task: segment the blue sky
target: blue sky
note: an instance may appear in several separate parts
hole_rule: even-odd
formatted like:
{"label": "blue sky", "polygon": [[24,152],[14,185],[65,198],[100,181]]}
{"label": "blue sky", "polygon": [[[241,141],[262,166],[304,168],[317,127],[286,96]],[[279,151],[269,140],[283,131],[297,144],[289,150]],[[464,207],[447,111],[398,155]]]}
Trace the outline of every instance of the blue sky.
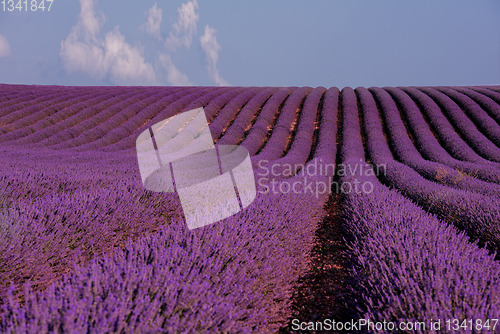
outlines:
{"label": "blue sky", "polygon": [[478,85],[500,84],[500,2],[496,0],[447,0],[391,1],[367,0],[319,1],[267,0],[240,1],[200,0],[182,1],[54,0],[50,11],[10,10],[7,0],[5,9],[0,2],[0,83],[75,85],[196,85],[345,87],[370,86]]}

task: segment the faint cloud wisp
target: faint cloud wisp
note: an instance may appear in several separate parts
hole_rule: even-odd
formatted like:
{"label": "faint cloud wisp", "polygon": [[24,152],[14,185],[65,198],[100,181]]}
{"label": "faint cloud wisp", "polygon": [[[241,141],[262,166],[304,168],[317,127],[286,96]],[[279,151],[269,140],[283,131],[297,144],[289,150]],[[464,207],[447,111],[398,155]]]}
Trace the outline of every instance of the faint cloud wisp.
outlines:
{"label": "faint cloud wisp", "polygon": [[119,84],[156,84],[156,76],[152,65],[146,62],[140,49],[132,46],[125,41],[125,37],[119,32],[119,27],[117,26],[106,34],[104,40],[98,35],[105,20],[103,12],[95,13],[93,0],[80,0],[81,11],[77,25],[73,27],[66,40],[61,42],[60,54],[65,70],[69,73],[82,72],[100,80],[109,75],[112,82]]}
{"label": "faint cloud wisp", "polygon": [[202,49],[205,54],[207,62],[207,68],[210,76],[215,83],[220,86],[227,86],[230,84],[220,76],[218,68],[217,69],[218,54],[221,48],[217,41],[216,36],[216,29],[212,28],[207,25],[205,28],[205,33],[200,39]]}
{"label": "faint cloud wisp", "polygon": [[191,44],[193,35],[196,33],[196,25],[199,18],[199,14],[195,11],[199,8],[197,1],[198,0],[194,0],[182,5],[178,10],[178,21],[172,25],[173,32],[171,31],[165,43],[166,48],[170,50],[175,50],[179,47],[183,45],[189,49]]}
{"label": "faint cloud wisp", "polygon": [[167,77],[166,75],[167,80],[171,85],[180,86],[188,86],[193,85],[189,79],[188,76],[179,71],[173,63],[170,54],[160,54],[159,57],[160,64],[164,67],[167,72]]}
{"label": "faint cloud wisp", "polygon": [[142,26],[141,25],[141,29],[144,29],[149,35],[154,37],[160,39],[160,27],[162,20],[162,9],[157,8],[157,3],[155,3],[153,7],[149,9],[147,18],[147,22]]}
{"label": "faint cloud wisp", "polygon": [[0,57],[6,57],[10,55],[10,46],[8,41],[6,37],[2,35],[0,35]]}
{"label": "faint cloud wisp", "polygon": [[[197,23],[199,19],[199,8],[197,0],[190,0],[179,7],[176,21],[172,24],[171,29],[166,38],[162,38],[161,28],[163,11],[156,2],[151,8],[145,12],[146,21],[138,28],[164,45],[164,52],[158,52],[154,66],[145,59],[142,47],[129,44],[121,33],[118,26],[103,34],[101,30],[107,17],[97,7],[97,0],[80,0],[81,11],[76,25],[72,27],[65,41],[61,41],[60,57],[65,70],[69,74],[77,72],[83,73],[95,79],[102,80],[108,78],[113,84],[138,85],[155,85],[166,81],[168,84],[178,86],[193,85],[190,79],[173,64],[174,55],[181,47],[189,50],[197,30]],[[216,37],[216,30],[207,25],[203,35],[199,40],[207,62],[208,74],[214,83],[221,86],[230,85],[220,75],[217,66],[218,56],[221,49]],[[10,53],[7,39],[0,35],[0,56],[5,56]]]}
{"label": "faint cloud wisp", "polygon": [[192,85],[192,84],[187,75],[182,73],[173,63],[171,53],[176,51],[183,46],[189,49],[192,42],[193,37],[196,32],[196,25],[200,15],[195,11],[199,8],[198,5],[197,0],[192,1],[189,1],[178,9],[178,17],[177,22],[173,23],[171,31],[165,41],[165,52],[159,54],[158,60],[161,65],[167,72],[166,78],[169,84],[179,86]]}

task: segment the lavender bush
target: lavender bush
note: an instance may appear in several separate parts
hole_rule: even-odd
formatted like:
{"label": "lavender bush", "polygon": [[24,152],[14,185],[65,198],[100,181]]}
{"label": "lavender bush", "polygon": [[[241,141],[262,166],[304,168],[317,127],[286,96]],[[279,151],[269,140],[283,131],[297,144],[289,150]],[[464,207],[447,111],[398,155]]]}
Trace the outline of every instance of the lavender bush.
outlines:
{"label": "lavender bush", "polygon": [[136,130],[128,136],[102,149],[105,151],[117,151],[121,150],[134,149],[135,147],[137,136],[145,130],[149,126],[165,119],[171,117],[180,112],[190,103],[213,90],[213,88],[195,88],[186,95],[184,95],[167,107],[161,110],[150,119],[148,123],[143,124],[140,128]]}
{"label": "lavender bush", "polygon": [[[239,139],[243,137],[246,129],[236,125],[250,123],[252,118],[266,101],[275,93],[277,89],[271,88],[266,88],[257,93],[252,90],[247,90],[242,94],[227,104],[209,125],[213,138],[216,142],[224,133],[224,140],[219,144],[227,144],[225,145],[237,144]],[[240,131],[240,136],[236,133]],[[235,127],[231,125],[236,123]]]}
{"label": "lavender bush", "polygon": [[493,166],[486,166],[482,164],[466,162],[454,158],[442,147],[424,118],[414,101],[404,92],[397,88],[386,87],[386,91],[390,93],[395,102],[399,105],[404,118],[408,122],[408,126],[414,139],[415,144],[422,156],[429,160],[438,162],[449,166],[467,175],[489,182],[500,183],[500,176],[497,169]]}
{"label": "lavender bush", "polygon": [[14,141],[20,145],[24,145],[32,143],[39,143],[41,147],[47,142],[46,139],[91,117],[94,116],[97,111],[104,110],[120,101],[123,97],[127,96],[125,92],[119,91],[120,92],[105,94],[95,94],[95,98],[103,101],[95,105],[91,105],[79,111],[75,114],[71,113],[63,113],[63,118],[58,121],[43,127],[38,128],[33,132],[22,137],[17,137],[18,139]]}
{"label": "lavender bush", "polygon": [[[412,168],[428,179],[454,188],[472,191],[496,197],[500,197],[500,186],[470,177],[467,175],[444,164],[430,162],[424,159],[414,145],[408,134],[399,112],[395,103],[389,94],[384,90],[380,88],[369,88],[371,92],[384,112],[382,116],[387,129],[392,150],[399,161]],[[364,95],[368,94],[367,92],[357,88],[358,93]],[[368,112],[375,112],[375,109],[367,109],[366,117],[369,117]]]}
{"label": "lavender bush", "polygon": [[[485,94],[480,93],[481,90],[474,90],[468,87],[450,87],[460,93],[465,95],[475,101],[483,110],[487,112],[489,116],[495,120],[500,125],[500,108],[498,104],[492,98]],[[492,96],[494,96],[495,92],[492,92]]]}
{"label": "lavender bush", "polygon": [[371,94],[365,89],[357,89],[360,104],[363,116],[363,123],[367,138],[367,150],[372,161],[376,164],[384,164],[386,168],[385,173],[379,176],[387,184],[399,190],[427,210],[435,214],[441,219],[454,224],[461,229],[466,230],[470,237],[479,239],[482,245],[489,242],[489,247],[493,250],[497,250],[500,245],[500,228],[496,222],[500,212],[500,204],[498,199],[468,191],[455,189],[427,180],[413,169],[395,160],[387,142],[384,137],[382,126],[380,122],[376,104]]}
{"label": "lavender bush", "polygon": [[[277,118],[281,107],[285,102],[287,98],[297,87],[288,88],[284,87],[270,97],[260,111],[253,125],[252,123],[248,133],[241,143],[243,147],[247,148],[251,155],[255,155],[265,142],[274,122]],[[245,130],[249,124],[245,124],[241,122],[239,123],[233,123],[233,126],[238,126],[243,130]],[[222,138],[220,143],[227,143]]]}
{"label": "lavender bush", "polygon": [[500,146],[500,126],[491,118],[489,114],[478,105],[473,99],[450,88],[446,87],[437,87],[436,89],[445,94],[449,97],[464,111],[466,116],[473,122],[474,126],[478,128],[487,138],[497,146]]}
{"label": "lavender bush", "polygon": [[439,104],[445,114],[471,147],[479,154],[485,158],[496,162],[500,162],[500,149],[480,132],[474,124],[460,108],[451,98],[435,89],[426,87],[424,87],[419,89],[421,90],[435,100],[437,104]]}
{"label": "lavender bush", "polygon": [[[111,187],[94,177],[95,185],[89,184],[89,190],[74,189],[71,195],[60,194],[56,197],[45,184],[35,196],[38,200],[23,199],[16,204],[22,219],[18,220],[20,235],[10,234],[8,245],[16,246],[7,253],[7,267],[16,262],[25,265],[12,272],[10,278],[16,280],[16,275],[29,275],[37,290],[47,288],[43,292],[35,293],[26,285],[25,302],[21,307],[9,291],[3,299],[5,304],[1,329],[8,332],[71,332],[88,331],[98,333],[109,331],[123,331],[155,332],[161,328],[165,330],[196,332],[247,332],[274,328],[284,321],[294,282],[307,265],[307,252],[312,246],[316,222],[322,215],[322,201],[312,201],[309,196],[273,195],[261,196],[245,211],[222,222],[194,232],[189,231],[180,217],[179,204],[174,198],[169,201],[140,189],[137,179],[123,180],[121,188]],[[52,284],[40,286],[39,273],[54,279],[62,273],[68,273],[68,265],[71,260],[81,263],[62,279]],[[83,255],[90,250],[95,251],[100,249],[95,258],[87,265]],[[147,236],[125,242],[122,237],[130,233]],[[108,244],[119,246],[115,249],[102,247]],[[109,184],[115,179],[104,176]],[[115,173],[126,170],[123,165]],[[99,253],[109,253],[100,258]],[[30,234],[25,232],[30,225]]]}
{"label": "lavender bush", "polygon": [[[497,319],[499,312],[500,265],[495,257],[500,243],[498,220],[500,216],[498,147],[500,98],[498,87],[343,88],[305,87],[42,87],[0,85],[0,264],[0,332],[11,333],[228,333],[273,332],[291,321],[293,295],[310,269],[311,251],[315,245],[319,221],[330,222],[336,207],[340,208],[342,235],[348,245],[349,278],[345,280],[348,306],[360,317],[376,321],[424,321],[432,319]],[[270,176],[279,192],[259,192],[253,204],[235,215],[200,229],[188,230],[177,194],[146,191],[141,181],[135,149],[137,136],[149,126],[179,113],[203,106],[214,141],[220,144],[239,144],[250,150],[256,181],[262,176],[259,162],[266,159],[268,166],[299,165],[303,171],[319,165],[341,163],[345,173],[331,171],[315,175],[293,174]],[[348,191],[337,184],[367,184],[369,191]],[[293,185],[310,182],[317,191],[292,192]],[[340,206],[332,206],[330,191],[340,192]],[[383,166],[382,173],[375,173],[375,166]],[[193,135],[202,129],[189,128]]]}
{"label": "lavender bush", "polygon": [[402,87],[400,88],[418,103],[422,111],[428,119],[433,129],[439,137],[440,141],[445,149],[455,158],[461,160],[475,163],[488,164],[493,164],[489,161],[481,156],[460,137],[441,110],[441,109],[431,97],[414,87]]}
{"label": "lavender bush", "polygon": [[[427,328],[416,332],[421,333],[432,332],[429,327],[429,319],[496,318],[499,311],[499,295],[495,292],[500,286],[500,265],[488,252],[470,243],[465,235],[426,212],[394,190],[390,190],[378,182],[376,175],[356,172],[342,177],[342,182],[351,182],[355,179],[362,182],[372,182],[376,188],[371,194],[351,192],[343,195],[343,220],[350,242],[349,248],[354,262],[350,273],[355,280],[353,288],[356,299],[352,302],[362,318],[375,322],[427,321]],[[352,89],[346,88],[342,91],[343,123],[342,162],[348,164],[364,163],[361,127],[357,115],[356,98]],[[463,333],[473,333],[471,329]],[[373,332],[364,327],[366,332]]]}

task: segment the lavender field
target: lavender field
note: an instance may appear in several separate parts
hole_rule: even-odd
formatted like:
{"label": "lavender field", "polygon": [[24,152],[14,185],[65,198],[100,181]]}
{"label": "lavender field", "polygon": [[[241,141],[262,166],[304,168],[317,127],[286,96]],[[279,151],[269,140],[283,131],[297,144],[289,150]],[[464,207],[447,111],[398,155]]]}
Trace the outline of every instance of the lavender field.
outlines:
{"label": "lavender field", "polygon": [[[453,333],[500,333],[500,262],[500,132],[500,86],[347,88],[301,87],[93,87],[0,85],[0,333],[274,333],[322,332],[316,323],[328,318],[346,321],[368,319],[375,325],[343,332],[397,332],[376,327],[375,323],[426,323],[426,327],[398,331],[412,333],[445,333],[447,318],[460,320]],[[187,228],[178,194],[148,191],[142,183],[136,152],[136,138],[152,125],[172,116],[203,106],[214,142],[218,145],[240,145],[250,151],[258,195],[249,207],[219,222],[193,230]],[[441,330],[432,329],[429,322],[441,319]]]}

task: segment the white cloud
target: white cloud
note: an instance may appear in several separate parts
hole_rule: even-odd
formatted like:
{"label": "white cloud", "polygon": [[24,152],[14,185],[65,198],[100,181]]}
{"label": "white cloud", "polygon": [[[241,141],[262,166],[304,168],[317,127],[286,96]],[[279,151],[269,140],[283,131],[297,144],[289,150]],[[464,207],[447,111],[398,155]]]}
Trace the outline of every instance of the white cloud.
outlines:
{"label": "white cloud", "polygon": [[166,69],[167,73],[167,80],[171,85],[178,86],[189,86],[194,85],[190,81],[188,77],[177,69],[173,63],[169,54],[160,54],[159,59],[162,66]]}
{"label": "white cloud", "polygon": [[125,37],[120,34],[118,26],[106,34],[104,39],[99,37],[100,30],[105,19],[104,13],[97,14],[94,10],[94,0],[80,0],[81,11],[77,25],[73,27],[66,40],[61,42],[60,55],[67,73],[81,72],[89,74],[93,78],[101,79],[108,75],[115,84],[156,84],[156,76],[152,65],[146,62],[141,52],[137,47],[133,47],[125,41]]}
{"label": "white cloud", "polygon": [[207,25],[205,28],[205,33],[200,39],[201,47],[205,54],[207,62],[207,66],[209,74],[212,79],[216,84],[222,86],[226,86],[230,84],[220,76],[217,66],[218,54],[221,48],[217,41],[215,34],[216,34],[216,29],[211,28]]}
{"label": "white cloud", "polygon": [[126,82],[130,80],[134,81],[137,80],[148,83],[152,83],[156,80],[154,71],[152,65],[146,62],[145,61],[139,49],[125,42],[125,37],[120,34],[118,27],[115,27],[114,30],[107,33],[105,39],[105,54],[104,63],[109,69],[112,81],[117,82]]}
{"label": "white cloud", "polygon": [[178,21],[172,25],[173,32],[171,31],[166,41],[166,48],[174,50],[183,45],[189,49],[191,44],[193,35],[196,33],[196,24],[199,18],[199,14],[195,11],[200,8],[198,6],[197,0],[189,1],[187,3],[182,5],[178,10]]}
{"label": "white cloud", "polygon": [[199,9],[197,0],[190,0],[177,9],[178,13],[178,17],[165,41],[165,46],[166,52],[159,55],[159,61],[161,65],[167,72],[166,78],[169,84],[178,86],[193,85],[186,74],[184,74],[174,65],[170,54],[177,51],[179,47],[184,46],[189,49],[192,42],[193,37],[196,32],[196,25],[200,15],[195,11]]}
{"label": "white cloud", "polygon": [[99,18],[96,14],[94,10],[94,0],[80,0],[81,10],[79,17],[79,24],[76,26],[79,31],[87,36],[88,34],[93,38],[95,38],[105,20],[105,16],[103,12],[99,12]]}
{"label": "white cloud", "polygon": [[8,41],[6,37],[2,35],[0,35],[0,57],[7,57],[10,53],[10,46]]}
{"label": "white cloud", "polygon": [[107,69],[104,63],[104,51],[99,41],[81,41],[81,36],[78,32],[79,29],[74,29],[77,27],[74,27],[65,41],[61,41],[61,46],[60,55],[64,66],[67,72],[71,73],[76,72],[83,72],[89,74],[91,77],[101,79],[105,76]]}
{"label": "white cloud", "polygon": [[147,22],[140,28],[144,29],[150,35],[157,38],[160,38],[160,25],[162,21],[162,9],[157,8],[157,3],[155,3],[153,7],[149,9],[147,18]]}

